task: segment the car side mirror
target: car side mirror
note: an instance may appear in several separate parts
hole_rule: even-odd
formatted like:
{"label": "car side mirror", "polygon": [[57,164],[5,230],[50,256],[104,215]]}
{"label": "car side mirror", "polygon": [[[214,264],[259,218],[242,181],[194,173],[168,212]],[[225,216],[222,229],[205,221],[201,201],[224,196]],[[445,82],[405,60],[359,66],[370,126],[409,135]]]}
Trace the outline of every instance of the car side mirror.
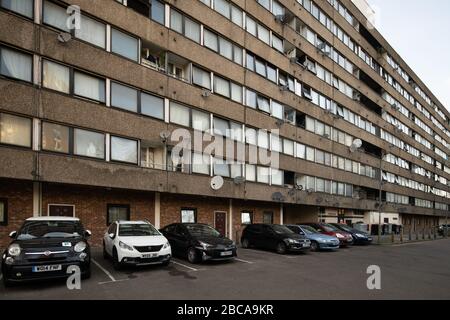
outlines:
{"label": "car side mirror", "polygon": [[17,231],[12,231],[9,235],[9,237],[14,239],[17,235]]}
{"label": "car side mirror", "polygon": [[116,238],[115,237],[115,234],[113,233],[109,233],[109,237],[112,239]]}
{"label": "car side mirror", "polygon": [[84,235],[87,239],[88,238],[91,237],[92,233],[90,230],[85,230]]}
{"label": "car side mirror", "polygon": [[305,233],[301,231],[300,230],[299,235],[303,235],[304,237]]}

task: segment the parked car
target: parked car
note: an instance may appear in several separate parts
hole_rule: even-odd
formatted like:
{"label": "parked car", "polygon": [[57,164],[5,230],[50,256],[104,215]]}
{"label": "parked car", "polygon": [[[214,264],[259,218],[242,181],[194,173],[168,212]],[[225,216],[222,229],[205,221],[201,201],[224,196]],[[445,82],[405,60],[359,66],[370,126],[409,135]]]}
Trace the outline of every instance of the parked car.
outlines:
{"label": "parked car", "polygon": [[155,264],[169,265],[172,254],[171,247],[167,239],[150,223],[146,221],[116,221],[110,225],[103,238],[103,252],[104,258],[112,258],[113,264],[115,269],[119,269],[125,265],[141,266]]}
{"label": "parked car", "polygon": [[311,251],[328,250],[334,250],[339,249],[340,245],[339,239],[333,236],[326,235],[319,232],[313,228],[309,226],[301,225],[285,225],[297,234],[304,236],[311,241]]}
{"label": "parked car", "polygon": [[68,267],[73,266],[79,267],[83,279],[90,277],[90,247],[87,240],[91,234],[87,229],[86,231],[78,218],[60,217],[36,217],[25,220],[19,231],[14,231],[9,234],[13,240],[5,251],[2,257],[2,265],[3,281],[6,287],[18,282],[36,280],[43,280],[57,278],[66,278],[74,272],[67,273]]}
{"label": "parked car", "polygon": [[283,225],[269,224],[253,224],[247,225],[243,232],[241,238],[241,243],[243,248],[248,248],[252,246],[265,249],[274,250],[279,254],[283,254],[289,251],[297,251],[297,252],[310,250],[311,244],[310,240],[305,237],[305,236],[297,234],[287,227]]}
{"label": "parked car", "polygon": [[438,234],[441,236],[446,236],[444,235],[450,236],[450,226],[448,223],[447,225],[443,224],[438,227]]}
{"label": "parked car", "polygon": [[173,254],[183,258],[187,258],[190,263],[198,263],[202,261],[213,260],[227,260],[232,259],[237,256],[236,244],[231,240],[227,238],[218,231],[207,224],[193,223],[176,223],[164,227],[161,231],[168,239],[172,248]]}
{"label": "parked car", "polygon": [[354,244],[365,245],[372,243],[373,239],[369,234],[356,229],[352,228],[345,224],[333,223],[330,224],[337,228],[339,228],[338,229],[348,233],[353,237],[353,242]]}
{"label": "parked car", "polygon": [[325,223],[303,223],[303,225],[306,225],[311,227],[315,229],[319,232],[323,234],[335,237],[339,239],[340,243],[340,247],[345,247],[351,245],[353,242],[353,238],[350,234],[335,227],[329,224]]}

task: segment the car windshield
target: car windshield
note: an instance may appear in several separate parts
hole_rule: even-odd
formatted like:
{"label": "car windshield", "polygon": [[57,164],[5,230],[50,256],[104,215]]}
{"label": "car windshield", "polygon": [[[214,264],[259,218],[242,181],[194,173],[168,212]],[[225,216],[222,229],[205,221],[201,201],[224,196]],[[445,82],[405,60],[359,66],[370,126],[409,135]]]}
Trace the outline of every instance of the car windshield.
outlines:
{"label": "car windshield", "polygon": [[287,227],[283,225],[273,225],[271,226],[274,232],[278,234],[291,234],[296,233]]}
{"label": "car windshield", "polygon": [[219,237],[221,236],[220,232],[219,232],[213,228],[207,225],[197,224],[189,224],[191,225],[186,225],[186,228],[191,235],[197,237],[205,237],[203,236],[212,237]]}
{"label": "car windshield", "polygon": [[29,221],[24,223],[18,234],[17,239],[20,240],[26,240],[42,238],[71,238],[80,237],[83,233],[83,227],[79,222],[75,221]]}
{"label": "car windshield", "polygon": [[119,236],[157,236],[161,234],[151,225],[149,224],[120,224],[119,227]]}
{"label": "car windshield", "polygon": [[323,224],[321,225],[323,229],[327,232],[333,232],[340,231],[340,230],[333,226],[329,224]]}
{"label": "car windshield", "polygon": [[340,228],[345,231],[350,232],[352,231],[352,227],[351,229],[350,227],[346,225],[340,224],[339,227]]}
{"label": "car windshield", "polygon": [[319,233],[317,230],[310,226],[306,226],[302,225],[301,227],[304,232],[308,234]]}

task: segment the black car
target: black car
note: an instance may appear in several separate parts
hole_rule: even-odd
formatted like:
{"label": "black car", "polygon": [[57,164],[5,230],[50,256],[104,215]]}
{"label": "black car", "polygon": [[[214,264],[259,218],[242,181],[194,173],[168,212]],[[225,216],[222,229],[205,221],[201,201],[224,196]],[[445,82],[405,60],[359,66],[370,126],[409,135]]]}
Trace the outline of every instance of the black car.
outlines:
{"label": "black car", "polygon": [[86,239],[91,235],[90,231],[84,229],[79,219],[66,217],[37,217],[26,220],[18,232],[14,231],[9,234],[13,240],[3,254],[2,265],[3,281],[6,286],[19,282],[31,280],[41,280],[57,278],[65,278],[74,273],[69,274],[67,269],[71,266],[79,266],[82,279],[90,277],[90,247]]}
{"label": "black car", "polygon": [[369,234],[359,230],[352,228],[349,226],[345,224],[333,223],[331,223],[331,225],[337,228],[350,234],[353,238],[353,244],[362,245],[367,245],[371,243],[372,243],[373,239]]}
{"label": "black car", "polygon": [[160,230],[168,240],[171,246],[173,255],[185,258],[192,263],[198,263],[202,261],[213,260],[226,260],[231,259],[237,256],[236,246],[234,242],[220,234],[217,230],[206,224],[192,223],[176,223],[167,226]]}
{"label": "black car", "polygon": [[250,224],[252,225],[247,225],[242,234],[241,239],[242,248],[248,248],[252,246],[272,250],[276,250],[277,253],[283,254],[289,251],[309,251],[312,243],[304,236],[297,234],[287,227],[283,225],[269,224]]}
{"label": "black car", "polygon": [[441,236],[446,236],[450,235],[450,224],[443,224],[438,227],[438,234]]}

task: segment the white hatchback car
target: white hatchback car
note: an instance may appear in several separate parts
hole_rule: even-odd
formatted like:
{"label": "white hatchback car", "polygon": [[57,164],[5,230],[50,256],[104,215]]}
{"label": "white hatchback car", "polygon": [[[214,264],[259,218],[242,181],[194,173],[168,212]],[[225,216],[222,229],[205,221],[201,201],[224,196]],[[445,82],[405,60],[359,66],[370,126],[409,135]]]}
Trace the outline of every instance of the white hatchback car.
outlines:
{"label": "white hatchback car", "polygon": [[105,259],[112,258],[114,266],[117,269],[124,265],[133,265],[138,266],[156,264],[169,265],[172,254],[170,245],[167,239],[150,223],[146,221],[117,221],[111,224],[104,236],[103,243],[103,254]]}

